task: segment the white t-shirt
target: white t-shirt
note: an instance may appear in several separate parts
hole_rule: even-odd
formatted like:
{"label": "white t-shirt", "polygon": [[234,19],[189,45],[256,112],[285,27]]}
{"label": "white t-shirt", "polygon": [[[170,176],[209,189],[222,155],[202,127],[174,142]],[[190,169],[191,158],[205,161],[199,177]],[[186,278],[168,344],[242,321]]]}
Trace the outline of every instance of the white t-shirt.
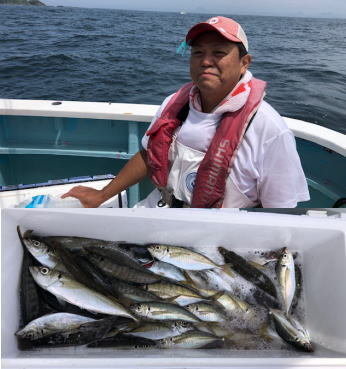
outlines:
{"label": "white t-shirt", "polygon": [[[264,208],[289,208],[297,206],[297,202],[306,201],[310,199],[307,183],[296,148],[294,136],[283,119],[267,102],[263,101],[260,106],[243,139],[231,169],[230,175],[234,183],[242,193],[254,202],[260,202]],[[221,114],[205,113],[196,110],[190,105],[189,114],[178,133],[177,140],[184,145],[202,152],[206,152],[218,126],[221,118]],[[151,125],[155,122],[172,96],[171,94],[163,102],[153,119]],[[149,137],[145,135],[142,139],[142,146],[146,150]]]}

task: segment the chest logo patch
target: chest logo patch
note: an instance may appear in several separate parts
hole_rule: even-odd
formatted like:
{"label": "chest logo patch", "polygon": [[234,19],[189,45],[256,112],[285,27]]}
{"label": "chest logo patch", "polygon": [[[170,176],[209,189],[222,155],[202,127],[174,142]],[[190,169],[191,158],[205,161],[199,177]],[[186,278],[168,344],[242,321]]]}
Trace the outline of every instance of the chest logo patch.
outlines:
{"label": "chest logo patch", "polygon": [[189,173],[186,177],[185,182],[186,187],[190,193],[192,192],[195,186],[196,176],[197,176],[197,172],[191,172],[193,173]]}

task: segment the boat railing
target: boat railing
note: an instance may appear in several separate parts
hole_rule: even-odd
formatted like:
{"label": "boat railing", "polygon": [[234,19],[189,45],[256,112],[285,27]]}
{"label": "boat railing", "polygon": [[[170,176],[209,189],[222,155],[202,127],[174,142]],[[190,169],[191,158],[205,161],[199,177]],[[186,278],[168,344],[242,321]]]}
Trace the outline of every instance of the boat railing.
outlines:
{"label": "boat railing", "polygon": [[[141,138],[159,107],[158,105],[92,102],[35,100],[0,99],[0,154],[39,154],[93,157],[128,160],[141,148]],[[340,164],[341,157],[346,157],[346,135],[319,125],[296,119],[284,117],[286,123],[297,139],[297,148],[303,142],[305,146],[312,147],[308,155],[316,157],[308,160],[324,160],[325,156],[319,156],[315,152],[315,147],[320,146],[320,150],[330,152],[334,158],[341,155],[337,160]],[[336,202],[340,197],[340,191],[334,190],[320,181],[313,173],[307,176],[309,186]],[[139,199],[139,186],[132,186],[129,190],[129,196],[134,202]],[[314,174],[316,171],[316,163],[314,163]]]}
{"label": "boat railing", "polygon": [[[158,109],[158,105],[94,102],[58,101],[40,100],[0,99],[0,115],[32,116],[51,117],[56,119],[61,118],[76,118],[112,120],[125,121],[130,122],[129,141],[129,153],[119,152],[106,153],[106,152],[91,153],[91,155],[105,155],[118,158],[128,159],[132,154],[138,150],[138,141],[137,137],[138,127],[138,123],[145,122],[150,122]],[[316,124],[292,118],[284,117],[285,121],[296,137],[315,143],[340,154],[346,157],[346,135]],[[83,155],[83,150],[71,150],[70,155]],[[56,142],[58,142],[61,132],[58,127],[56,135]],[[64,149],[64,155],[69,154],[68,150]],[[59,121],[57,120],[54,125],[59,126]],[[5,148],[1,147],[2,153]]]}

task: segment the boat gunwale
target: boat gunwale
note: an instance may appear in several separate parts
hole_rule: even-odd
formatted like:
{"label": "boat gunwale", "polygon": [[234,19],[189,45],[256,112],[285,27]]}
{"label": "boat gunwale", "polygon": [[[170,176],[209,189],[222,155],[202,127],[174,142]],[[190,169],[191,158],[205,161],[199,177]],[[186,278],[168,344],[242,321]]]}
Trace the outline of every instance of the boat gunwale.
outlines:
{"label": "boat gunwale", "polygon": [[[97,102],[63,101],[43,100],[4,99],[0,99],[0,115],[32,116],[53,117],[73,118],[96,119],[107,119],[134,122],[150,122],[160,106],[158,105]],[[288,117],[283,117],[289,128],[297,138],[303,139],[317,144],[333,151],[345,157],[346,155],[346,135],[328,128],[312,123]]]}

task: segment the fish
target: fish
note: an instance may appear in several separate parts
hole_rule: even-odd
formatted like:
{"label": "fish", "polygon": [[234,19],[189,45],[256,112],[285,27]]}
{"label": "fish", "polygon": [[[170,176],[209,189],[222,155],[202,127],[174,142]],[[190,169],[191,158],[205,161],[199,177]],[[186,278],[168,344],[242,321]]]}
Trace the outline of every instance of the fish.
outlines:
{"label": "fish", "polygon": [[276,265],[276,271],[280,288],[280,291],[283,298],[283,303],[284,311],[288,314],[291,307],[292,301],[294,297],[296,289],[296,281],[294,260],[292,254],[286,246],[282,251],[281,255]]}
{"label": "fish", "polygon": [[83,256],[72,253],[69,249],[65,249],[61,247],[56,247],[54,250],[59,257],[62,262],[67,270],[74,280],[98,292],[107,296],[112,294],[111,284],[104,278],[103,279],[101,274],[96,272],[91,263]]}
{"label": "fish", "polygon": [[118,247],[125,250],[130,253],[137,259],[143,259],[152,260],[151,255],[147,249],[146,245],[143,245],[121,241],[119,242],[118,243]]}
{"label": "fish", "polygon": [[254,308],[244,301],[231,294],[223,292],[221,292],[211,298],[211,299],[221,305],[227,313],[232,316],[240,316],[244,319],[250,319],[255,316],[255,312]]}
{"label": "fish", "polygon": [[249,281],[268,294],[276,299],[277,295],[276,289],[273,283],[269,277],[261,271],[248,262],[242,257],[234,252],[226,249],[222,247],[218,247],[219,251],[224,258],[226,263],[231,265],[232,269],[244,278]]}
{"label": "fish", "polygon": [[29,323],[23,328],[15,333],[16,336],[27,339],[31,340],[35,340],[54,333],[62,331],[77,329],[83,324],[87,322],[96,321],[94,319],[79,315],[67,313],[54,313],[52,314],[48,314],[35,319]]}
{"label": "fish", "polygon": [[112,260],[100,255],[94,254],[89,254],[88,260],[100,269],[106,275],[110,277],[114,277],[121,280],[128,282],[141,283],[154,283],[162,280],[162,277],[155,274],[147,270],[143,267],[140,269],[135,269],[126,265],[122,264],[118,264]]}
{"label": "fish", "polygon": [[204,299],[201,295],[198,294],[196,290],[189,287],[178,284],[170,283],[160,282],[158,283],[148,284],[141,286],[146,290],[151,292],[163,299],[176,302],[180,305],[184,305],[195,302],[200,301]]}
{"label": "fish", "polygon": [[133,302],[142,302],[161,301],[160,297],[153,293],[140,287],[134,286],[130,284],[120,280],[114,278],[111,283],[113,291],[115,291],[119,299],[124,298],[129,300]]}
{"label": "fish", "polygon": [[205,346],[216,342],[223,343],[224,340],[221,338],[213,335],[209,333],[196,330],[192,330],[184,333],[178,336],[171,337],[159,340],[157,345],[161,348],[186,348],[193,349],[204,348]]}
{"label": "fish", "polygon": [[206,302],[199,302],[191,304],[185,306],[186,309],[203,321],[214,322],[218,322],[227,321],[228,319],[221,309],[214,305]]}
{"label": "fish", "polygon": [[42,311],[42,304],[40,300],[39,295],[38,289],[29,270],[29,266],[33,266],[33,257],[28,251],[24,243],[22,235],[18,225],[17,230],[23,249],[23,256],[21,268],[20,289],[20,296],[21,318],[20,327],[24,326],[33,320],[39,317]]}
{"label": "fish", "polygon": [[107,297],[85,286],[62,273],[53,269],[52,270],[47,267],[29,267],[30,271],[34,279],[39,286],[53,294],[53,295],[79,307],[85,309],[98,313],[128,317],[137,320],[130,312],[113,298]]}
{"label": "fish", "polygon": [[78,255],[82,255],[87,257],[90,253],[105,257],[105,258],[114,260],[118,264],[125,265],[134,269],[142,269],[141,265],[138,260],[131,251],[119,246],[125,244],[122,243],[97,239],[69,236],[50,236],[41,238],[46,241],[50,245],[55,248],[62,248],[70,252],[76,253]]}
{"label": "fish", "polygon": [[53,294],[46,290],[38,287],[31,274],[28,268],[28,272],[33,280],[38,289],[39,297],[43,305],[42,313],[38,316],[40,316],[53,313],[62,312],[68,313],[85,316],[95,319],[102,319],[106,315],[98,313],[89,311],[78,307],[78,306],[71,304],[64,300],[56,297]]}
{"label": "fish", "polygon": [[119,333],[126,332],[130,331],[135,328],[139,325],[139,322],[125,317],[112,317],[111,322],[110,320],[111,327],[107,333],[108,334],[105,334],[104,338],[107,338],[112,337],[119,334]]}
{"label": "fish", "polygon": [[218,269],[209,269],[211,270],[197,271],[186,271],[187,279],[193,281],[193,284],[199,289],[206,289],[222,291],[233,291],[232,285],[229,281],[234,279],[233,276],[231,278],[228,272],[228,274]]}
{"label": "fish", "polygon": [[122,333],[97,341],[87,345],[87,347],[114,347],[118,349],[148,349],[157,347],[157,342],[148,338],[140,337],[133,336]]}
{"label": "fish", "polygon": [[120,248],[118,243],[110,243],[108,244],[92,245],[88,247],[86,251],[89,253],[98,255],[111,260],[117,263],[117,264],[126,266],[130,268],[142,271],[143,267],[139,261],[132,253],[132,252],[122,248]]}
{"label": "fish", "polygon": [[156,320],[180,320],[190,322],[197,322],[201,320],[195,316],[190,312],[182,307],[174,304],[162,302],[149,302],[147,303],[139,303],[130,305],[130,310],[137,316],[145,319]]}
{"label": "fish", "polygon": [[91,246],[98,246],[103,245],[116,244],[115,242],[83,237],[73,236],[42,236],[41,239],[49,245],[57,245],[72,252],[81,253],[87,250]]}
{"label": "fish", "polygon": [[217,264],[207,257],[201,254],[184,247],[165,245],[153,244],[148,247],[148,251],[152,254],[151,255],[161,261],[163,261],[176,266],[176,267],[188,270],[206,270],[216,268],[225,268]]}
{"label": "fish", "polygon": [[151,261],[147,259],[146,258],[146,262],[142,265],[149,270],[155,274],[168,278],[171,280],[179,282],[184,280],[185,282],[186,278],[183,271],[175,266],[171,264],[156,260]]}
{"label": "fish", "polygon": [[46,266],[52,269],[62,270],[60,271],[66,272],[66,269],[59,258],[54,249],[50,248],[48,244],[44,242],[34,235],[32,230],[26,231],[23,236],[18,226],[17,230],[20,238],[26,248],[30,253],[41,265]]}
{"label": "fish", "polygon": [[198,330],[212,334],[215,336],[220,337],[225,337],[231,335],[231,332],[229,328],[225,327],[225,324],[222,322],[204,322],[206,321],[198,323],[194,323],[194,325]]}
{"label": "fish", "polygon": [[[62,331],[58,331],[42,337],[38,338],[33,341],[35,347],[61,347],[68,346],[85,345],[104,338],[112,327],[112,321],[108,318],[92,321],[81,324],[78,328],[74,327],[71,329],[67,329]],[[28,341],[26,340],[21,340],[22,341]]]}
{"label": "fish", "polygon": [[195,329],[193,324],[189,322],[183,321],[169,321],[165,322],[150,322],[144,323],[135,328],[129,332],[126,332],[126,334],[155,340],[179,335],[187,331]]}
{"label": "fish", "polygon": [[302,326],[298,321],[293,318],[288,318],[285,313],[279,310],[275,309],[269,309],[271,315],[273,319],[276,331],[281,338],[288,343],[301,350],[309,352],[313,352],[314,350],[309,334],[306,329],[302,327]]}

